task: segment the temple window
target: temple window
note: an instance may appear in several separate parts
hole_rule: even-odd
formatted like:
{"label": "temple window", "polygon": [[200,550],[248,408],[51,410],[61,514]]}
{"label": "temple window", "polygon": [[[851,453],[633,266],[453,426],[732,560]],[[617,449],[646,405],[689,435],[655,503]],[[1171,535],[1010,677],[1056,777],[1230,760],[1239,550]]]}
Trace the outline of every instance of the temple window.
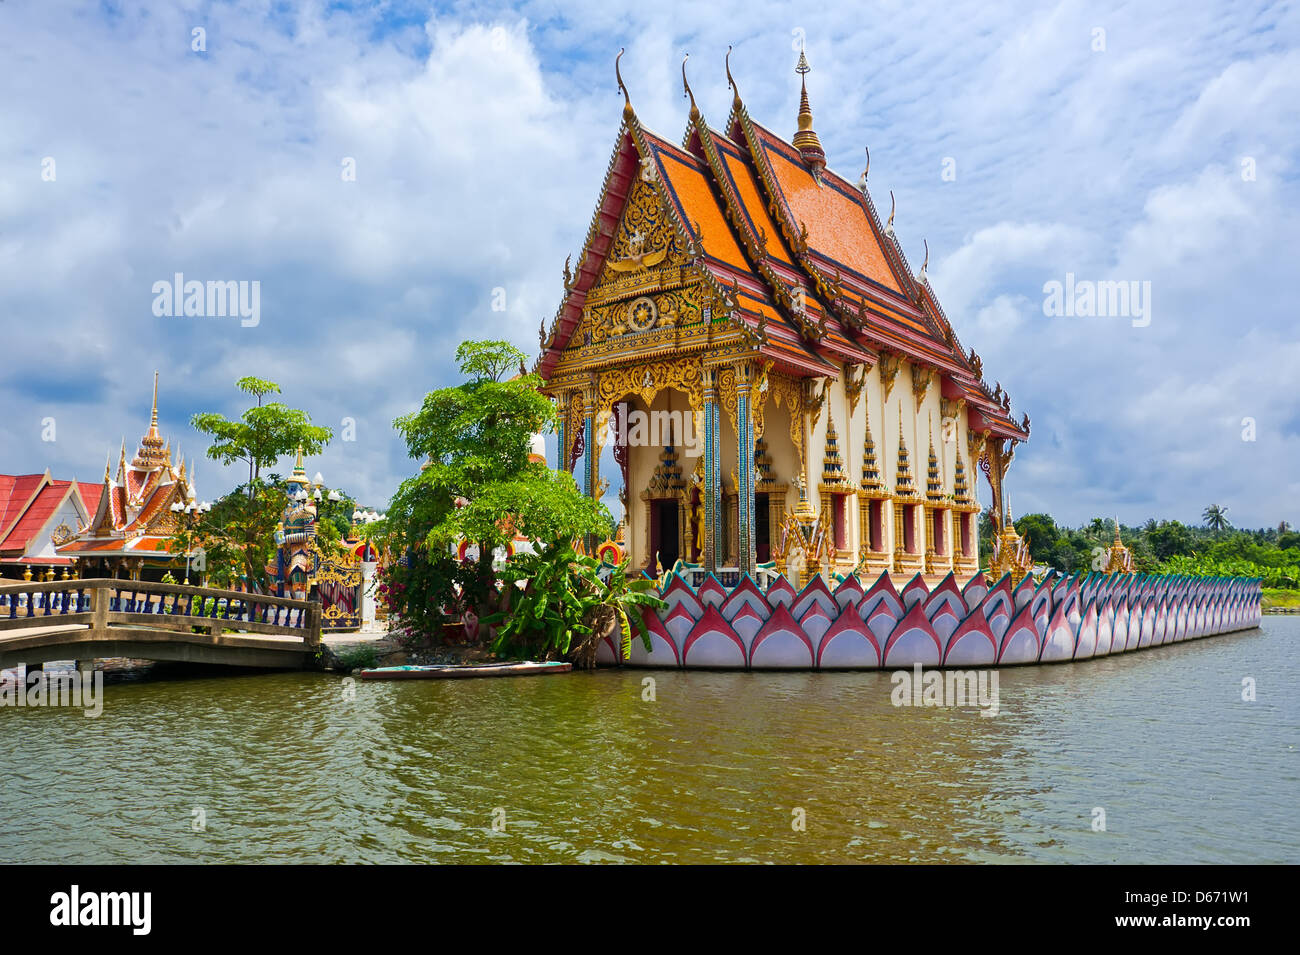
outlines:
{"label": "temple window", "polygon": [[835,548],[839,550],[846,550],[848,546],[848,509],[847,504],[848,494],[833,494],[831,498],[832,510],[832,522]]}
{"label": "temple window", "polygon": [[947,551],[945,528],[947,517],[947,512],[936,508],[931,513],[933,530],[934,548],[935,552],[940,555],[945,555]]}
{"label": "temple window", "polygon": [[903,517],[904,551],[913,554],[917,553],[916,530],[916,504],[904,504],[903,509]]}

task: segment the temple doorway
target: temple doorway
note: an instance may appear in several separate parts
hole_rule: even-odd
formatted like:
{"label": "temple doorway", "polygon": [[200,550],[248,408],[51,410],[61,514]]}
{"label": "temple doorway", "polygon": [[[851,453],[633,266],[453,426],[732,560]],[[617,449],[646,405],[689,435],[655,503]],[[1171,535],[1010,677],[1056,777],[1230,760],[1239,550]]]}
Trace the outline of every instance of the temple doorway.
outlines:
{"label": "temple doorway", "polygon": [[754,508],[755,542],[756,562],[765,563],[771,560],[771,544],[769,498],[767,493],[756,493]]}
{"label": "temple doorway", "polygon": [[656,555],[662,568],[668,570],[678,561],[680,535],[678,502],[671,499],[658,499],[650,502],[651,512],[651,557],[650,564],[652,568]]}

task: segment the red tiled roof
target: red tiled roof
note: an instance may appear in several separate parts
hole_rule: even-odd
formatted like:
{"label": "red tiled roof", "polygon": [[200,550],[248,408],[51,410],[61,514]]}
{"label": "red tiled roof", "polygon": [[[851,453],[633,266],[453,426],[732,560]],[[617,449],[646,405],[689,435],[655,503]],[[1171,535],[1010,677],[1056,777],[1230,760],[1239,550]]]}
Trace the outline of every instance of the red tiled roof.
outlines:
{"label": "red tiled roof", "polygon": [[42,486],[31,503],[0,541],[0,549],[10,550],[17,549],[25,551],[35,537],[62,503],[69,493],[70,481],[50,481]]}
{"label": "red tiled roof", "polygon": [[46,479],[46,473],[22,475],[0,475],[0,540],[9,531],[31,501],[37,490]]}
{"label": "red tiled roof", "polygon": [[76,484],[83,504],[88,515],[87,519],[93,518],[101,495],[102,485],[78,481]]}

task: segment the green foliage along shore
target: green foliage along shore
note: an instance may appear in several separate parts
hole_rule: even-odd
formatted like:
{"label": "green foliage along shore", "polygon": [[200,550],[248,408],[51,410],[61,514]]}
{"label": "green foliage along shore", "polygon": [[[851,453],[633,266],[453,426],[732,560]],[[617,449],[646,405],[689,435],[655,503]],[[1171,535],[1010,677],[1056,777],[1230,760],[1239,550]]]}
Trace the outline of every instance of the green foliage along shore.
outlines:
{"label": "green foliage along shore", "polygon": [[[1275,528],[1253,530],[1233,529],[1223,517],[1226,508],[1207,508],[1207,527],[1188,526],[1178,521],[1149,520],[1139,527],[1120,526],[1121,540],[1134,557],[1134,569],[1140,573],[1259,577],[1267,589],[1300,592],[1300,535],[1284,522]],[[1013,521],[1018,534],[1029,539],[1029,547],[1036,563],[1070,573],[1099,569],[1097,557],[1113,544],[1116,523],[1111,519],[1096,518],[1080,528],[1059,527],[1049,514],[1027,514]],[[992,519],[987,510],[981,520],[981,554],[992,553]]]}

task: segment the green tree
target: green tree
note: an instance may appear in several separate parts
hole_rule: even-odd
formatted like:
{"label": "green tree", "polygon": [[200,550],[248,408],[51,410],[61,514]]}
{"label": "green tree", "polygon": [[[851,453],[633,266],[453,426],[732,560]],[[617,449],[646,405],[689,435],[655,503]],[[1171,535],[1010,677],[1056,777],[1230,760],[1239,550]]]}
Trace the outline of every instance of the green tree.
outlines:
{"label": "green tree", "polygon": [[[408,552],[412,560],[432,560],[431,554],[445,554],[462,538],[478,545],[476,612],[491,611],[495,591],[492,553],[519,534],[535,542],[565,540],[606,530],[610,517],[603,505],[581,493],[571,475],[528,460],[532,435],[554,428],[556,413],[550,401],[537,390],[541,379],[525,373],[503,381],[506,372],[523,364],[523,353],[505,341],[463,342],[455,356],[466,381],[428,393],[419,410],[394,421],[412,458],[424,462],[419,473],[403,481],[391,501],[382,529],[394,553]],[[404,600],[443,606],[464,602],[464,594],[418,591],[407,585]],[[448,574],[410,575],[411,579],[447,580]]]}
{"label": "green tree", "polygon": [[1217,505],[1209,505],[1203,512],[1202,516],[1204,525],[1217,535],[1232,526],[1226,516],[1228,508]]}
{"label": "green tree", "polygon": [[224,587],[243,583],[250,592],[267,593],[269,583],[266,567],[274,558],[276,546],[274,535],[281,515],[288,502],[288,497],[283,487],[257,479],[251,486],[239,486],[213,503],[209,511],[189,521],[177,538],[186,553],[201,550],[203,574],[208,582]]}
{"label": "green tree", "polygon": [[1164,561],[1176,555],[1192,554],[1195,546],[1195,540],[1190,530],[1179,521],[1161,521],[1157,524],[1154,520],[1150,520],[1144,530],[1144,536],[1157,560]]}
{"label": "green tree", "polygon": [[255,493],[262,469],[272,466],[282,456],[293,453],[300,447],[308,456],[319,454],[334,434],[330,428],[312,425],[307,412],[289,407],[279,402],[262,403],[266,395],[280,393],[281,389],[275,382],[253,377],[243,377],[235,383],[240,391],[256,398],[257,404],[244,412],[238,420],[230,420],[215,412],[196,413],[191,420],[192,426],[215,439],[206,452],[207,457],[226,465],[247,461],[249,468],[248,493],[251,501]]}

